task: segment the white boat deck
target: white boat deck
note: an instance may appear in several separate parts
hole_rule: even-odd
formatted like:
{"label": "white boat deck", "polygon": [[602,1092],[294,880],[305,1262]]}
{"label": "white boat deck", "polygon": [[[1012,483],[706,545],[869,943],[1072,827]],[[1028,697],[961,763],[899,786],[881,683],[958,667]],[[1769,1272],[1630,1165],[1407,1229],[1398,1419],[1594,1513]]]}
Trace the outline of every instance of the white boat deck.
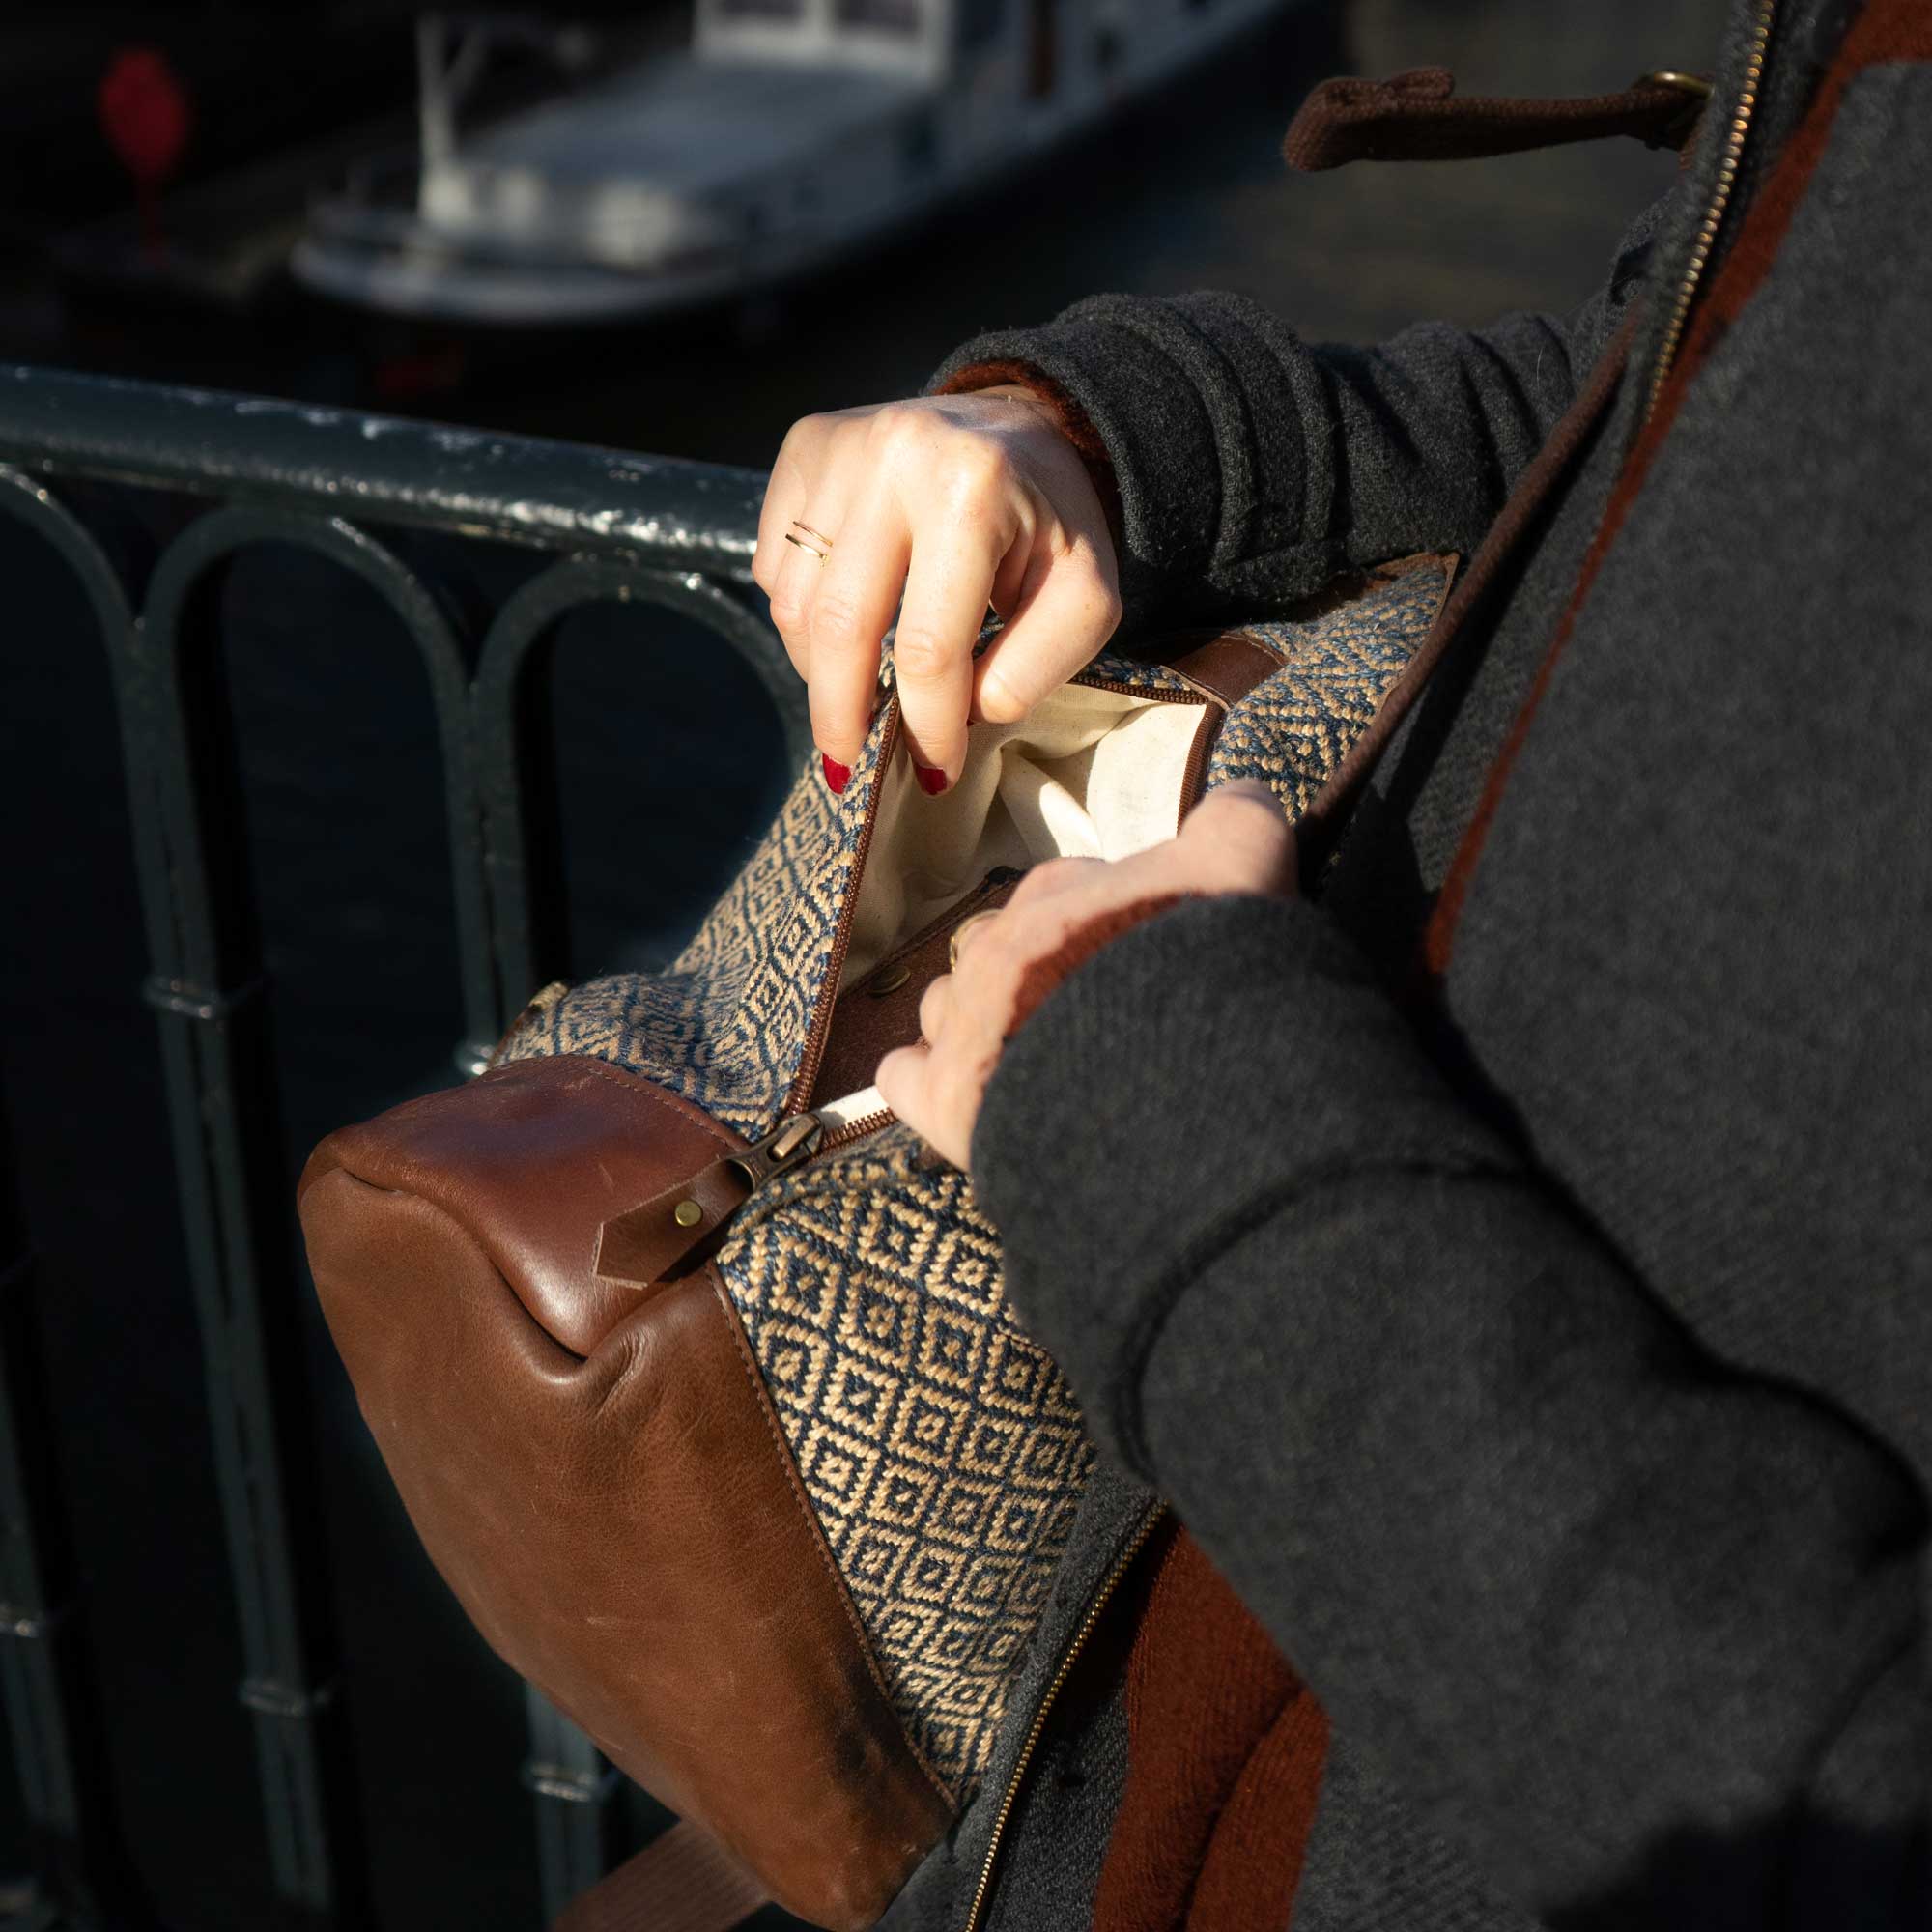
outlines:
{"label": "white boat deck", "polygon": [[588,185],[639,179],[670,195],[700,195],[785,166],[819,160],[828,137],[882,119],[930,97],[929,89],[911,79],[876,71],[696,57],[687,52],[661,58],[491,129],[466,136],[457,166],[535,171],[556,184]]}

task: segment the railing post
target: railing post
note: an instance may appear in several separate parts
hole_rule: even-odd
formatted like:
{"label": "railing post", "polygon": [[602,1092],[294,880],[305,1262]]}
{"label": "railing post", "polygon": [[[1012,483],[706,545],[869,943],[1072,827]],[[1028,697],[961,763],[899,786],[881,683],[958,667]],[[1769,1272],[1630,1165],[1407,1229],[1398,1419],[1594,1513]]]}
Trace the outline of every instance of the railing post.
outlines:
{"label": "railing post", "polygon": [[36,1263],[14,1179],[14,1158],[4,1102],[0,1096],[0,1667],[11,1744],[33,1846],[40,1895],[32,1922],[46,1932],[129,1932],[155,1923],[125,1847],[114,1799],[96,1679],[76,1598],[76,1577],[61,1492],[35,1288]]}
{"label": "railing post", "polygon": [[[335,1644],[299,1337],[290,1194],[241,805],[208,583],[189,530],[157,565],[131,646],[125,732],[132,796],[154,800],[168,853],[166,923],[150,919],[154,971],[143,991],[159,1024],[180,1198],[199,1325],[214,1456],[243,1651],[240,1700],[252,1716],[271,1871],[277,1892],[316,1926],[363,1927],[369,1919],[360,1811]],[[223,828],[218,851],[210,842],[211,826]]]}

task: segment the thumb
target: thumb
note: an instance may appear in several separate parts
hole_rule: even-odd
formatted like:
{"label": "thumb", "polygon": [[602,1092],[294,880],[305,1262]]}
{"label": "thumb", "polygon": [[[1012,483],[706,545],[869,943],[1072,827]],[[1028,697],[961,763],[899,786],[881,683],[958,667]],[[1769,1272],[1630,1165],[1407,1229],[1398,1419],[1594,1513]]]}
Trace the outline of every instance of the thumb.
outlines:
{"label": "thumb", "polygon": [[1296,868],[1293,832],[1279,799],[1260,781],[1242,780],[1212,789],[1189,813],[1181,828],[1182,840],[1200,849],[1204,870],[1210,871],[1220,890],[1286,895],[1295,890]]}

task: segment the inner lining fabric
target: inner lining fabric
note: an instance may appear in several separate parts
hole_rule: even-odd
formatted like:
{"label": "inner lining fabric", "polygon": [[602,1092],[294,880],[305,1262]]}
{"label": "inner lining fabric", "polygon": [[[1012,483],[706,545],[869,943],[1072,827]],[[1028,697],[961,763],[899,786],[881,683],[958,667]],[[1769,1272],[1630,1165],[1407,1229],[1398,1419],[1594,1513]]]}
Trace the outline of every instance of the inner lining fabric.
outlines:
{"label": "inner lining fabric", "polygon": [[1051,696],[1016,725],[974,725],[964,770],[955,784],[934,799],[917,788],[908,758],[896,756],[885,778],[841,977],[841,990],[970,891],[996,866],[1026,867],[1053,857],[1124,858],[1175,834],[1186,766],[1204,706],[1070,684]]}

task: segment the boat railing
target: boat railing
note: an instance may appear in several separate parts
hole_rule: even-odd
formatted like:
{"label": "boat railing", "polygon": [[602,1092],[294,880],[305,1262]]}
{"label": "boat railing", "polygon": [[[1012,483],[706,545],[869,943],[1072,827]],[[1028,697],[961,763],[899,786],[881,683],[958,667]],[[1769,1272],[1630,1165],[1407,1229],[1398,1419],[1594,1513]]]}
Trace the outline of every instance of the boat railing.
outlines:
{"label": "boat railing", "polygon": [[[312,1477],[287,1446],[303,1439],[291,1195],[269,1067],[267,982],[243,836],[222,803],[238,780],[234,728],[222,692],[220,576],[250,546],[295,546],[327,560],[382,599],[426,669],[440,752],[465,1024],[454,1057],[472,1075],[529,991],[554,975],[564,945],[549,748],[532,718],[532,688],[548,639],[573,611],[608,601],[694,620],[751,665],[771,698],[790,752],[810,750],[804,697],[749,577],[764,478],[752,471],[227,394],[0,366],[0,518],[51,552],[83,591],[87,639],[16,638],[15,649],[99,649],[111,670],[150,970],[138,989],[157,1023],[185,1252],[204,1346],[205,1386],[239,1632],[238,1694],[251,1715],[265,1832],[275,1888],[306,1924],[364,1924],[356,1777],[331,1654]],[[111,1897],[126,1864],[114,1831],[98,1688],[86,1666],[67,1524],[58,1514],[33,1321],[30,1209],[0,1140],[0,1658],[20,1786],[65,1925],[133,1925]],[[543,1901],[551,1913],[601,1872],[613,1842],[617,1781],[585,1737],[531,1690],[526,1783],[534,1795]],[[469,544],[523,547],[532,566],[494,609],[476,609],[476,580],[440,582],[431,558]],[[132,493],[179,499],[157,541],[134,541],[115,503]]]}

